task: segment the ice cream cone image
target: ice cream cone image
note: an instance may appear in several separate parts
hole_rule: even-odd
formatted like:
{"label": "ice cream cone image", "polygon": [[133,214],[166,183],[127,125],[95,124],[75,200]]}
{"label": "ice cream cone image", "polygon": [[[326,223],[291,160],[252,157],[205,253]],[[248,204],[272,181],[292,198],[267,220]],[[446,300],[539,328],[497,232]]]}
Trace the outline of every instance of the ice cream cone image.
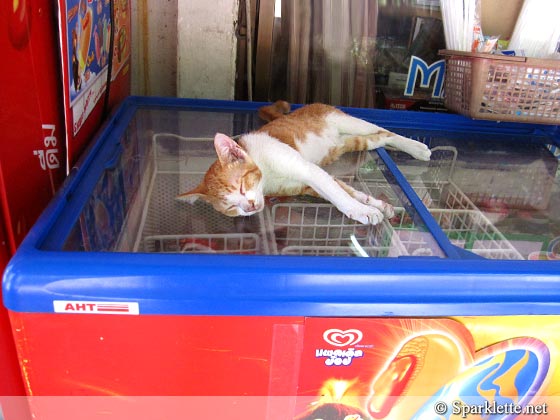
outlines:
{"label": "ice cream cone image", "polygon": [[394,357],[372,383],[372,395],[367,404],[368,414],[375,419],[409,419],[423,403],[427,400],[445,383],[457,375],[464,366],[464,352],[459,348],[457,343],[446,335],[438,334],[425,334],[413,338],[405,342]]}
{"label": "ice cream cone image", "polygon": [[91,40],[93,21],[93,13],[91,8],[87,6],[87,2],[83,0],[80,3],[78,18],[78,43],[77,48],[78,70],[79,74],[83,74],[88,63],[88,53]]}

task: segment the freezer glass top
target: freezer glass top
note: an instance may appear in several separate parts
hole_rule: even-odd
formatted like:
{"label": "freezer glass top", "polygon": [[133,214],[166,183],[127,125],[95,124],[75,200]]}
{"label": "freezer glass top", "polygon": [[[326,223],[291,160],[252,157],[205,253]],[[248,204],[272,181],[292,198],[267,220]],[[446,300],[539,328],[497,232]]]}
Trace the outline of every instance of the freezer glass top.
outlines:
{"label": "freezer glass top", "polygon": [[192,204],[176,200],[177,195],[195,187],[216,158],[212,140],[217,131],[234,137],[259,127],[262,123],[254,111],[225,111],[178,108],[139,107],[91,184],[91,192],[84,201],[64,245],[64,250],[164,253],[240,254],[322,256],[523,259],[540,259],[549,257],[560,234],[560,212],[557,170],[558,162],[551,147],[539,141],[525,143],[494,135],[486,140],[477,134],[387,128],[426,143],[433,150],[430,162],[417,161],[402,153],[383,150],[348,154],[325,170],[357,189],[394,205],[395,215],[374,226],[363,225],[346,218],[329,202],[308,196],[268,198],[264,211],[248,217],[227,217],[200,199]]}
{"label": "freezer glass top", "polygon": [[[431,163],[427,168],[401,153],[391,154],[394,160],[439,225],[454,244],[487,258],[501,259],[558,260],[560,250],[560,197],[557,148],[540,141],[522,142],[510,135],[450,134],[433,133],[423,139],[429,144],[433,154]],[[402,130],[404,135],[414,135],[413,130]]]}

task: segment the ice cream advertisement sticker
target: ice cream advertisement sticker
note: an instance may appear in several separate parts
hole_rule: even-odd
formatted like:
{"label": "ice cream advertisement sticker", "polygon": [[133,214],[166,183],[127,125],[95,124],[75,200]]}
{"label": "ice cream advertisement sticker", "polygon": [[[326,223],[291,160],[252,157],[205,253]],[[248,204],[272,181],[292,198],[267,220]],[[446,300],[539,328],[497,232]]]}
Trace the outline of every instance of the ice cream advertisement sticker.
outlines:
{"label": "ice cream advertisement sticker", "polygon": [[360,330],[354,329],[343,330],[339,329],[329,329],[324,331],[323,338],[327,345],[337,347],[335,348],[319,348],[315,350],[315,358],[325,358],[324,362],[326,366],[348,366],[352,363],[353,359],[363,357],[363,351],[353,348],[363,339],[363,334]]}
{"label": "ice cream advertisement sticker", "polygon": [[345,330],[345,331],[338,329],[327,329],[323,334],[323,339],[328,343],[334,346],[340,347],[347,346],[351,346],[360,342],[363,338],[363,334],[360,330],[354,329]]}

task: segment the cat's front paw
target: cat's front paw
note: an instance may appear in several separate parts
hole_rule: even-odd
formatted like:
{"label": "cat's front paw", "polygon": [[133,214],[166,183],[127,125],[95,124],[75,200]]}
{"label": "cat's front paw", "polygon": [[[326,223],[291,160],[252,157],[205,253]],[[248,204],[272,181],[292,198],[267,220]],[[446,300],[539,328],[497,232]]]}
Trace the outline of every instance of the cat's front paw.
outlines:
{"label": "cat's front paw", "polygon": [[386,202],[383,202],[381,210],[384,216],[389,219],[393,217],[394,217],[395,214],[394,209],[392,205]]}
{"label": "cat's front paw", "polygon": [[384,218],[383,214],[379,209],[365,205],[360,204],[359,206],[355,206],[347,212],[345,212],[346,216],[363,224],[368,225],[375,225],[380,223]]}
{"label": "cat's front paw", "polygon": [[386,218],[390,218],[394,216],[394,210],[392,205],[386,202],[365,194],[362,195],[364,196],[363,200],[358,200],[365,204],[373,207],[380,210]]}

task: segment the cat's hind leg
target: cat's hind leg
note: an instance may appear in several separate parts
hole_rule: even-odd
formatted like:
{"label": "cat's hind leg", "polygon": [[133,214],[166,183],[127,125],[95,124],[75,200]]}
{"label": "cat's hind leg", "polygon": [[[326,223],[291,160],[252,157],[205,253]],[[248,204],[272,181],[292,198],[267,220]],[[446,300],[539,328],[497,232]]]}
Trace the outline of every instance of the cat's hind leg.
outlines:
{"label": "cat's hind leg", "polygon": [[419,160],[426,161],[430,161],[431,151],[425,144],[402,136],[395,134],[391,133],[392,135],[386,138],[386,142],[385,147],[392,149],[399,150],[404,152]]}
{"label": "cat's hind leg", "polygon": [[431,152],[425,144],[399,135],[369,122],[346,114],[342,112],[335,112],[327,117],[328,122],[336,127],[340,135],[345,151],[372,150],[381,147],[388,147],[403,151],[420,160],[426,161],[430,159]]}

